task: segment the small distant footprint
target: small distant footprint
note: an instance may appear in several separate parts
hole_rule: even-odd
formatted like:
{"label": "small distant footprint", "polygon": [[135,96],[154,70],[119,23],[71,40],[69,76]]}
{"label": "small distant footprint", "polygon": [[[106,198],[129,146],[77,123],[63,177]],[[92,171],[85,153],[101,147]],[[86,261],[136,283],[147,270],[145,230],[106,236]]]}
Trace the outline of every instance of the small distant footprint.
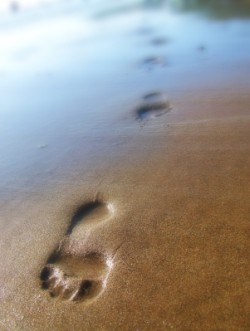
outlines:
{"label": "small distant footprint", "polygon": [[51,297],[57,297],[63,300],[76,301],[89,301],[101,294],[105,287],[112,265],[112,258],[108,258],[102,253],[94,251],[88,252],[83,255],[78,252],[69,245],[69,243],[73,236],[74,243],[80,240],[78,235],[80,229],[88,224],[94,226],[106,221],[112,216],[113,210],[112,205],[104,203],[100,201],[94,201],[81,206],[74,215],[63,239],[48,259],[40,274],[41,289],[48,291]]}
{"label": "small distant footprint", "polygon": [[151,119],[161,116],[171,111],[172,108],[170,103],[168,99],[163,93],[159,92],[153,92],[147,94],[143,97],[143,101],[140,107],[137,108],[136,111],[137,118],[140,120],[144,120]]}
{"label": "small distant footprint", "polygon": [[161,57],[157,56],[151,56],[143,59],[140,64],[141,66],[142,67],[148,70],[151,70],[158,67],[164,67],[166,64],[165,59]]}
{"label": "small distant footprint", "polygon": [[152,39],[151,40],[151,44],[155,46],[162,46],[168,43],[168,39],[164,37],[156,37]]}

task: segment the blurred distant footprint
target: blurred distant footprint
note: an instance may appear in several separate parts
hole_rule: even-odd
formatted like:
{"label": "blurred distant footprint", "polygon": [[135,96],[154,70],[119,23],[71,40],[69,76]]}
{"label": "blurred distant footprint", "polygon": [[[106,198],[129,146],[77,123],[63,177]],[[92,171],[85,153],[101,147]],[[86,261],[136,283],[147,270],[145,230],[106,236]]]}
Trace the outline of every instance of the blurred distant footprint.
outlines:
{"label": "blurred distant footprint", "polygon": [[151,70],[156,68],[163,67],[166,65],[166,62],[164,58],[157,56],[150,56],[145,58],[140,62],[140,66],[143,68],[148,69],[146,70]]}
{"label": "blurred distant footprint", "polygon": [[[107,257],[102,253],[94,251],[88,252],[83,255],[77,252],[77,242],[81,241],[82,231],[86,227],[96,226],[110,219],[113,213],[113,209],[111,204],[107,204],[98,200],[99,201],[90,202],[81,206],[73,216],[63,239],[48,259],[40,274],[41,288],[48,291],[51,297],[59,297],[57,298],[73,301],[89,301],[97,297],[104,290],[112,265],[112,259]],[[71,241],[75,242],[73,246],[69,245]]]}
{"label": "blurred distant footprint", "polygon": [[151,44],[154,46],[162,46],[168,43],[168,39],[164,37],[156,37],[152,39],[151,40]]}
{"label": "blurred distant footprint", "polygon": [[172,107],[166,95],[160,92],[152,92],[145,95],[144,95],[142,104],[136,110],[137,119],[142,120],[149,120],[163,115],[171,111]]}

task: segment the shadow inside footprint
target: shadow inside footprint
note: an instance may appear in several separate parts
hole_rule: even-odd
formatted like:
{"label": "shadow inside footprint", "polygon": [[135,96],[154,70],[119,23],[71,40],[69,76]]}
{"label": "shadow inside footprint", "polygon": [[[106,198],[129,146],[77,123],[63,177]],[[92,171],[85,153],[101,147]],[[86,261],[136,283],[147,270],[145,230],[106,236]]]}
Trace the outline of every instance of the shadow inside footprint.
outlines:
{"label": "shadow inside footprint", "polygon": [[141,120],[150,119],[161,116],[162,115],[168,112],[172,109],[170,103],[165,95],[159,92],[151,92],[153,93],[146,94],[143,98],[143,102],[141,106],[136,109],[137,118]]}
{"label": "shadow inside footprint", "polygon": [[101,201],[97,200],[97,201],[90,202],[79,207],[78,209],[73,216],[70,224],[68,229],[66,233],[66,235],[70,235],[72,231],[77,224],[82,221],[86,224],[96,224],[100,222],[106,221],[112,215],[113,211],[112,204],[107,204]]}
{"label": "shadow inside footprint", "polygon": [[61,242],[51,254],[48,259],[40,274],[41,289],[48,291],[51,297],[55,297],[72,301],[88,301],[99,296],[105,287],[109,273],[112,267],[112,260],[101,253],[93,251],[82,254],[75,249],[69,248],[67,244],[71,236],[73,231],[77,230],[79,225],[83,226],[87,222],[100,222],[107,219],[111,216],[112,206],[99,201],[94,201],[86,204],[80,207],[73,216],[65,236]]}

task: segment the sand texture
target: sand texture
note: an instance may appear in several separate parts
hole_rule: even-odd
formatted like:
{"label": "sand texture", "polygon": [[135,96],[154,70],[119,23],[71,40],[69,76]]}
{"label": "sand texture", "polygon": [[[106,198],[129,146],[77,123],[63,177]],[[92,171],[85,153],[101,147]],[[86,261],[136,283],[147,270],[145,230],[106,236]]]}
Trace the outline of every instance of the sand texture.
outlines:
{"label": "sand texture", "polygon": [[[65,331],[111,330],[250,331],[250,272],[249,268],[250,172],[250,19],[213,20],[194,14],[176,14],[165,8],[160,10],[137,9],[117,16],[84,16],[83,8],[75,6],[65,9],[53,20],[44,18],[35,23],[30,15],[28,28],[21,19],[16,24],[15,35],[6,22],[0,34],[0,43],[7,36],[13,41],[0,56],[0,85],[2,96],[0,132],[1,161],[0,182],[0,330]],[[36,31],[39,38],[34,41],[31,31]],[[62,36],[62,25],[68,32]]]}

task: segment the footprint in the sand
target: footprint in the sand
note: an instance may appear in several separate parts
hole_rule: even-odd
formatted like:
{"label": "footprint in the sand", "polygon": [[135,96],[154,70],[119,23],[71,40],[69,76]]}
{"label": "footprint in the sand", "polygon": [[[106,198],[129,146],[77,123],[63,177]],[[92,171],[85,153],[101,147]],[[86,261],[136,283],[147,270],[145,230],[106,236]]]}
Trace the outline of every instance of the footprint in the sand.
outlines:
{"label": "footprint in the sand", "polygon": [[145,58],[140,62],[140,66],[143,68],[148,69],[146,70],[151,70],[155,68],[163,67],[167,64],[166,63],[165,59],[159,56],[150,56]]}
{"label": "footprint in the sand", "polygon": [[110,271],[112,267],[112,258],[105,256],[105,254],[95,251],[88,251],[84,254],[80,254],[78,248],[83,235],[81,230],[88,226],[94,226],[106,221],[112,216],[113,210],[112,205],[104,203],[100,201],[94,201],[81,206],[73,216],[65,235],[61,242],[47,260],[46,264],[41,271],[40,276],[41,288],[48,291],[51,297],[63,299],[71,301],[81,301],[88,302],[100,295],[105,288]]}
{"label": "footprint in the sand", "polygon": [[136,109],[136,113],[137,119],[142,120],[152,119],[163,115],[171,111],[172,108],[170,103],[166,95],[160,92],[152,92],[145,95],[144,95],[142,104]]}
{"label": "footprint in the sand", "polygon": [[152,39],[151,40],[151,44],[154,46],[162,46],[168,43],[168,39],[164,37],[156,37]]}

